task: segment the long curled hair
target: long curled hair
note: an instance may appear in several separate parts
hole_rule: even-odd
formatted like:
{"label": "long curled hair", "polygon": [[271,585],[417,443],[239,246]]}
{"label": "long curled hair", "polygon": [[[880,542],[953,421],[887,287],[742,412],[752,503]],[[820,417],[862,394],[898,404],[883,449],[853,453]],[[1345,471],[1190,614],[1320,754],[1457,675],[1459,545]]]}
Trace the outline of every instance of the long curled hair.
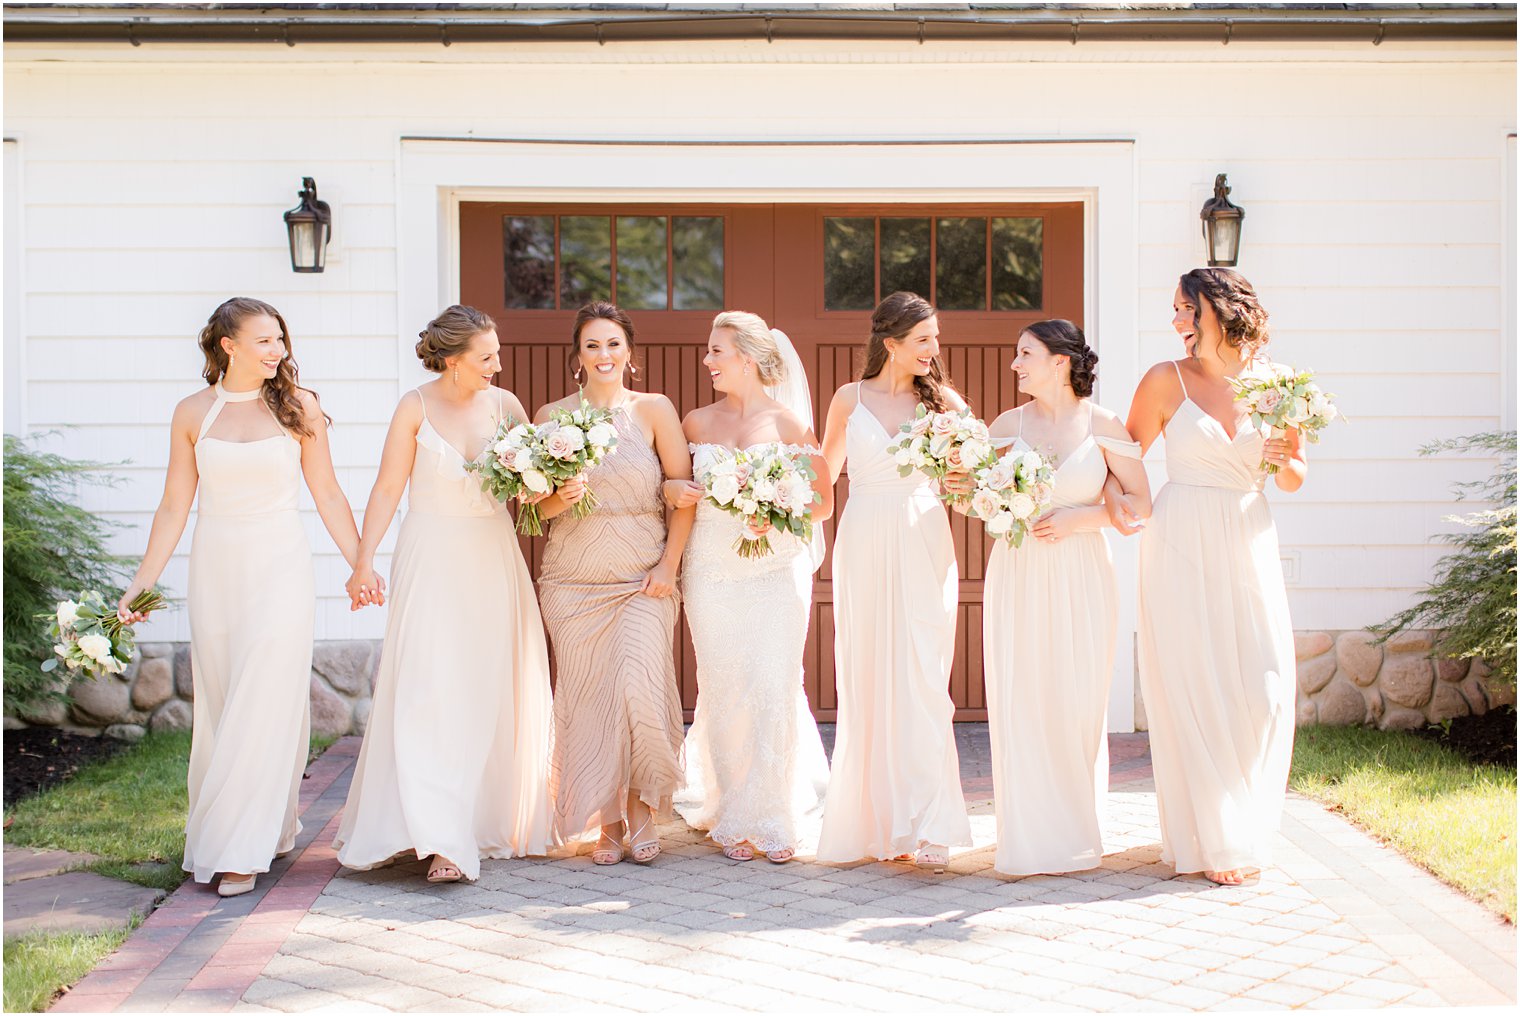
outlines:
{"label": "long curled hair", "polygon": [[[278,323],[286,354],[280,363],[275,376],[262,382],[261,396],[279,422],[286,430],[304,437],[312,437],[312,430],[307,422],[297,392],[307,391],[316,399],[316,392],[299,384],[299,369],[294,357],[289,330],[283,317],[273,306],[260,300],[246,297],[234,297],[223,302],[212,314],[198,336],[198,342],[205,359],[202,375],[208,385],[214,385],[224,378],[231,362],[221,343],[223,337],[233,337],[248,318],[266,314]],[[323,411],[323,418],[330,426],[332,418]]]}
{"label": "long curled hair", "polygon": [[[1254,289],[1244,276],[1233,270],[1224,268],[1199,268],[1182,275],[1178,283],[1184,297],[1194,306],[1194,336],[1198,336],[1201,329],[1201,308],[1205,299],[1213,309],[1222,330],[1224,342],[1240,352],[1243,359],[1249,360],[1269,342],[1268,313],[1261,305]],[[1192,356],[1198,358],[1198,344],[1195,340]]]}
{"label": "long curled hair", "polygon": [[[902,339],[919,323],[935,315],[936,311],[928,301],[914,293],[898,291],[883,299],[872,314],[870,335],[866,349],[866,361],[862,374],[862,380],[877,377],[888,363],[889,355],[885,342],[889,339]],[[954,390],[937,355],[932,361],[929,374],[914,376],[914,386],[920,402],[933,412],[944,412],[951,408],[945,392]]]}
{"label": "long curled hair", "polygon": [[1069,361],[1070,383],[1075,395],[1080,398],[1090,397],[1094,389],[1098,356],[1089,346],[1080,327],[1065,319],[1046,319],[1031,324],[1022,330],[1036,339],[1053,355],[1066,355]]}

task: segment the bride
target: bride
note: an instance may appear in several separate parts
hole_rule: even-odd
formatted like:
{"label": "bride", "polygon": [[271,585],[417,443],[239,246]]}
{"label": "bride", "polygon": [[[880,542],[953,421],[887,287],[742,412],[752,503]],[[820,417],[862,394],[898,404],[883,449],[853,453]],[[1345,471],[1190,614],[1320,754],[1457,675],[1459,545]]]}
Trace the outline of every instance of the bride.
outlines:
{"label": "bride", "polygon": [[[686,739],[686,786],[675,806],[693,827],[705,830],[731,860],[745,861],[760,853],[779,864],[795,856],[800,819],[820,806],[828,782],[827,760],[803,689],[803,654],[811,605],[812,574],[822,560],[822,522],[832,514],[833,491],[812,425],[811,400],[803,367],[787,337],[750,312],[726,312],[716,316],[703,362],[721,399],[688,415],[682,424],[692,450],[696,481],[670,480],[665,485],[666,498],[676,509],[701,502],[685,557],[683,592],[697,660],[698,698],[694,722]],[[813,506],[814,535],[810,544],[784,533],[768,532],[772,554],[745,560],[733,550],[744,523],[705,500],[702,480],[715,463],[740,451],[773,444],[810,455],[816,478],[813,487],[823,500]]]}

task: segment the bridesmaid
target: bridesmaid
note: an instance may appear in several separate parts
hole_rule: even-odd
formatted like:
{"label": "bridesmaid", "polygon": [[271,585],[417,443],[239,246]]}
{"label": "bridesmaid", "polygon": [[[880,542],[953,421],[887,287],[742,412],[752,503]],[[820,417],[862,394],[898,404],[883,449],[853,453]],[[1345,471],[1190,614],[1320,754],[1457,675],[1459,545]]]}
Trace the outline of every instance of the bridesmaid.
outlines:
{"label": "bridesmaid", "polygon": [[849,862],[865,857],[915,860],[920,865],[942,871],[948,862],[948,846],[971,846],[970,828],[961,787],[948,685],[955,647],[958,571],[948,518],[929,481],[919,472],[902,478],[886,449],[920,402],[935,411],[962,410],[965,403],[946,381],[940,362],[936,311],[920,296],[900,291],[885,298],[873,313],[862,381],[839,388],[829,410],[823,451],[835,481],[849,461],[850,496],[837,530],[833,567],[836,673],[839,702],[836,742],[817,858],[822,861]]}
{"label": "bridesmaid", "polygon": [[194,694],[194,720],[188,776],[189,801],[183,868],[204,884],[220,871],[219,895],[234,896],[251,891],[275,855],[290,851],[301,828],[295,809],[309,745],[309,688],[315,608],[311,555],[297,504],[303,474],[324,525],[348,563],[356,560],[358,537],[352,511],[334,476],[324,416],[315,393],[300,386],[286,322],[269,303],[234,297],[218,307],[198,336],[208,387],[178,403],[172,417],[170,454],[164,493],[152,525],[145,555],[117,609],[127,623],[144,619],[127,605],[157,581],[179,540],[199,489],[199,504],[189,563],[188,602]]}
{"label": "bridesmaid", "polygon": [[998,416],[990,428],[996,446],[1009,446],[1009,456],[1036,450],[1054,460],[1052,509],[1039,519],[1019,549],[997,540],[987,571],[984,637],[997,830],[996,871],[1011,875],[1080,871],[1100,865],[1103,853],[1101,825],[1108,783],[1106,716],[1115,644],[1117,593],[1111,554],[1103,530],[1110,523],[1101,502],[1106,478],[1112,473],[1141,514],[1149,514],[1149,488],[1139,449],[1114,413],[1091,402],[1098,358],[1077,326],[1063,319],[1035,322],[1020,335],[1012,367],[1031,402]]}
{"label": "bridesmaid", "polygon": [[517,397],[491,383],[500,370],[499,342],[492,319],[475,308],[451,305],[421,331],[416,351],[426,369],[441,376],[402,396],[389,428],[377,478],[367,505],[357,564],[347,586],[356,606],[387,601],[383,583],[372,566],[405,489],[410,497],[393,555],[391,600],[370,718],[335,844],[340,862],[355,870],[376,867],[405,852],[428,860],[427,882],[450,882],[479,877],[480,859],[544,854],[553,845],[546,783],[552,728],[547,653],[538,609],[509,511],[480,489],[479,478],[464,469],[492,439],[501,420],[526,417]]}
{"label": "bridesmaid", "polygon": [[[692,524],[694,508],[678,509],[667,519],[661,497],[662,480],[691,478],[691,460],[675,407],[664,395],[631,391],[624,383],[625,374],[637,374],[632,361],[635,331],[628,315],[608,302],[595,302],[582,307],[575,318],[569,366],[589,405],[610,409],[619,440],[616,451],[579,481],[568,483],[540,502],[544,519],[552,518],[539,579],[540,600],[554,652],[556,676],[554,753],[551,780],[557,834],[568,840],[600,831],[591,860],[600,865],[622,861],[625,830],[634,862],[649,863],[661,850],[654,824],[670,814],[673,795],[681,784],[682,709],[674,671],[674,634],[678,607],[677,572]],[[582,519],[563,515],[590,487],[600,501],[594,513]],[[542,408],[535,419],[545,421],[553,408],[578,405],[579,393]]]}
{"label": "bridesmaid", "polygon": [[[1182,275],[1174,300],[1173,326],[1191,352],[1185,360],[1157,364],[1146,373],[1134,397],[1127,429],[1145,450],[1164,434],[1168,477],[1140,543],[1139,660],[1161,819],[1162,855],[1180,873],[1202,872],[1215,883],[1238,886],[1250,871],[1269,863],[1280,819],[1294,736],[1295,664],[1293,632],[1280,565],[1277,536],[1265,494],[1263,460],[1280,468],[1275,481],[1282,492],[1295,492],[1305,481],[1307,466],[1297,431],[1273,438],[1237,410],[1228,378],[1272,370],[1265,354],[1268,316],[1251,285],[1235,271],[1208,267]],[[1117,526],[1136,513],[1128,496],[1113,499]]]}
{"label": "bridesmaid", "polygon": [[726,312],[716,316],[703,361],[720,399],[687,415],[683,423],[699,477],[737,451],[775,444],[811,458],[820,502],[812,507],[815,540],[806,544],[787,534],[769,533],[773,553],[756,559],[741,559],[733,548],[746,527],[740,518],[702,500],[706,488],[696,481],[666,481],[665,493],[675,507],[699,504],[685,562],[683,589],[696,658],[699,695],[695,719],[686,741],[686,787],[677,803],[687,823],[708,833],[731,860],[746,861],[761,853],[776,864],[794,857],[801,820],[820,805],[828,782],[828,763],[803,685],[803,656],[812,604],[812,576],[822,559],[822,524],[833,512],[833,487],[813,430],[811,398],[803,367],[789,339],[752,313]]}

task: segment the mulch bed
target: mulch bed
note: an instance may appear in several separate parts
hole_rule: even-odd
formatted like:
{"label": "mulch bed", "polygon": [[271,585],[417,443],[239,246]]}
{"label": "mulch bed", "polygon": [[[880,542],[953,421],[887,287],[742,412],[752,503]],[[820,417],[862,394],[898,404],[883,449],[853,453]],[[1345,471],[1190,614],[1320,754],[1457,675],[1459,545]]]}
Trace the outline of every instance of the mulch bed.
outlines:
{"label": "mulch bed", "polygon": [[1467,716],[1452,720],[1447,730],[1436,724],[1413,732],[1419,736],[1443,744],[1475,763],[1516,767],[1516,709],[1508,706],[1492,710],[1481,716]]}
{"label": "mulch bed", "polygon": [[127,743],[113,738],[84,736],[46,727],[33,727],[20,730],[6,731],[3,738],[3,801],[7,808],[20,800],[67,780],[83,767],[114,755],[128,747]]}

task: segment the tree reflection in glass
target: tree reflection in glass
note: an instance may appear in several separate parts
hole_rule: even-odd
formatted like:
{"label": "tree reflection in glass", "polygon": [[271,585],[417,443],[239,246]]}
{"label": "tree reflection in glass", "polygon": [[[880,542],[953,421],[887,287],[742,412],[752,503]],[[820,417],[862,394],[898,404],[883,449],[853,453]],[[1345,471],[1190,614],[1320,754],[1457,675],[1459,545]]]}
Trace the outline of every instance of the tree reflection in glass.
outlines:
{"label": "tree reflection in glass", "polygon": [[505,307],[516,309],[554,309],[554,220],[552,216],[512,217],[503,217]]}
{"label": "tree reflection in glass", "polygon": [[626,309],[665,310],[667,306],[667,263],[666,220],[664,216],[618,216],[616,224],[616,246],[617,304]]}
{"label": "tree reflection in glass", "polygon": [[875,304],[875,218],[867,218],[824,217],[824,305],[826,310],[870,310]]}
{"label": "tree reflection in glass", "polygon": [[673,310],[721,310],[724,305],[724,220],[720,217],[690,217],[676,216],[671,218],[671,245],[673,264]]}
{"label": "tree reflection in glass", "polygon": [[987,218],[956,217],[939,219],[937,223],[936,252],[936,307],[941,310],[986,310],[986,260]]}
{"label": "tree reflection in glass", "polygon": [[610,218],[603,216],[561,216],[560,220],[561,298],[563,309],[575,308],[594,300],[612,300],[611,272],[611,241]]}
{"label": "tree reflection in glass", "polygon": [[1043,218],[993,218],[992,223],[992,309],[1002,311],[1035,310],[1043,307]]}
{"label": "tree reflection in glass", "polygon": [[880,276],[882,296],[904,290],[927,298],[931,292],[931,226],[929,218],[881,218],[880,223]]}

